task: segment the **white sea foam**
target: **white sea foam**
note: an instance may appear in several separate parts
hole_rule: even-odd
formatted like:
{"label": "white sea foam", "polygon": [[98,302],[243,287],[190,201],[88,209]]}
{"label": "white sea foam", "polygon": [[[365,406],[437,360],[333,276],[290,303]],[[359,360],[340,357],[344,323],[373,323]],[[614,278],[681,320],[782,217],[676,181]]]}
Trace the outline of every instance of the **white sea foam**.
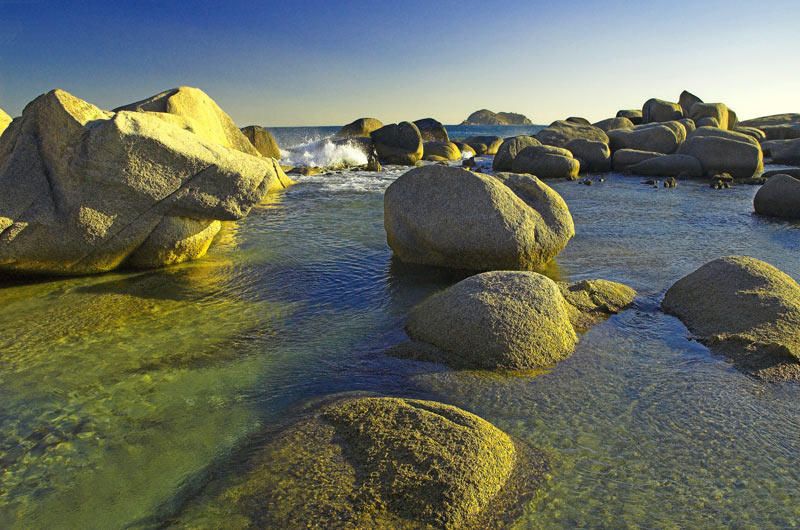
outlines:
{"label": "white sea foam", "polygon": [[300,145],[281,150],[281,164],[296,166],[300,165],[314,167],[355,166],[367,164],[367,155],[353,144],[335,144],[328,138],[316,140]]}

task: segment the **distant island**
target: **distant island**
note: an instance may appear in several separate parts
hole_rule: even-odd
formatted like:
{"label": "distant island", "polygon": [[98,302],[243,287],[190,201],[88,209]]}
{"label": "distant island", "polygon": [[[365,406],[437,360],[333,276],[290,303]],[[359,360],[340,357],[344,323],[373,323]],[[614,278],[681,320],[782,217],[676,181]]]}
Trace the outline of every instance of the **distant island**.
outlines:
{"label": "distant island", "polygon": [[461,125],[534,125],[525,115],[509,112],[505,112],[495,113],[487,109],[483,109],[472,113],[468,118],[461,123]]}

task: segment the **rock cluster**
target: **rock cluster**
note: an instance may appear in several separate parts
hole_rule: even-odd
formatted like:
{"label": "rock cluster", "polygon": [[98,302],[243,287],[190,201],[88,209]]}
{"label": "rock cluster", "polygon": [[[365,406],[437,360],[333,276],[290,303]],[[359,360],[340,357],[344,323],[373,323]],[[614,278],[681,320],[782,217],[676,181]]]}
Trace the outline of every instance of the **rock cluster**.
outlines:
{"label": "rock cluster", "polygon": [[521,114],[506,112],[495,113],[487,109],[482,109],[473,113],[465,120],[460,125],[534,125],[528,118]]}

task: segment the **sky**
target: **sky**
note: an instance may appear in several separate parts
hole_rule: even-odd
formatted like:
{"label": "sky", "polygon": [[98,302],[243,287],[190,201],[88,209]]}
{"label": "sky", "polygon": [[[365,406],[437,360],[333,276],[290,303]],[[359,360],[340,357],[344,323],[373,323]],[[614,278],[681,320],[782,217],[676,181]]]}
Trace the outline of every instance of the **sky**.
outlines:
{"label": "sky", "polygon": [[782,112],[800,112],[800,31],[800,0],[724,1],[531,0],[483,1],[462,0],[280,1],[221,2],[145,1],[136,2],[0,0],[0,107],[13,117],[19,115],[27,102],[56,87],[108,110],[183,84],[204,89],[240,126],[255,124],[266,126],[342,125],[360,117],[375,117],[386,123],[432,117],[447,124],[459,123],[476,109],[521,112],[538,124],[577,115],[595,121],[615,115],[618,109],[639,108],[650,96],[675,101],[684,88],[708,102],[724,102],[743,119]]}

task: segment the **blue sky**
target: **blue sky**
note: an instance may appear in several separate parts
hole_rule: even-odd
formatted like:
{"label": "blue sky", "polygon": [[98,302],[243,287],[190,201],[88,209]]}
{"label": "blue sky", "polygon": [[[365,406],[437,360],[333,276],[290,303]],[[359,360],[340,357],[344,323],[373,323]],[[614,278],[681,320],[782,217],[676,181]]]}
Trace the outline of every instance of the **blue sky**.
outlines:
{"label": "blue sky", "polygon": [[107,109],[180,85],[196,86],[208,92],[241,126],[253,123],[269,126],[342,124],[362,116],[376,117],[387,123],[430,116],[454,124],[478,108],[525,113],[538,124],[577,114],[593,121],[614,115],[619,108],[638,108],[649,96],[675,100],[685,87],[707,101],[724,101],[743,118],[800,110],[798,87],[800,1],[564,1],[405,1],[163,2],[64,2],[0,0],[0,109],[17,116],[28,101],[56,86]]}

